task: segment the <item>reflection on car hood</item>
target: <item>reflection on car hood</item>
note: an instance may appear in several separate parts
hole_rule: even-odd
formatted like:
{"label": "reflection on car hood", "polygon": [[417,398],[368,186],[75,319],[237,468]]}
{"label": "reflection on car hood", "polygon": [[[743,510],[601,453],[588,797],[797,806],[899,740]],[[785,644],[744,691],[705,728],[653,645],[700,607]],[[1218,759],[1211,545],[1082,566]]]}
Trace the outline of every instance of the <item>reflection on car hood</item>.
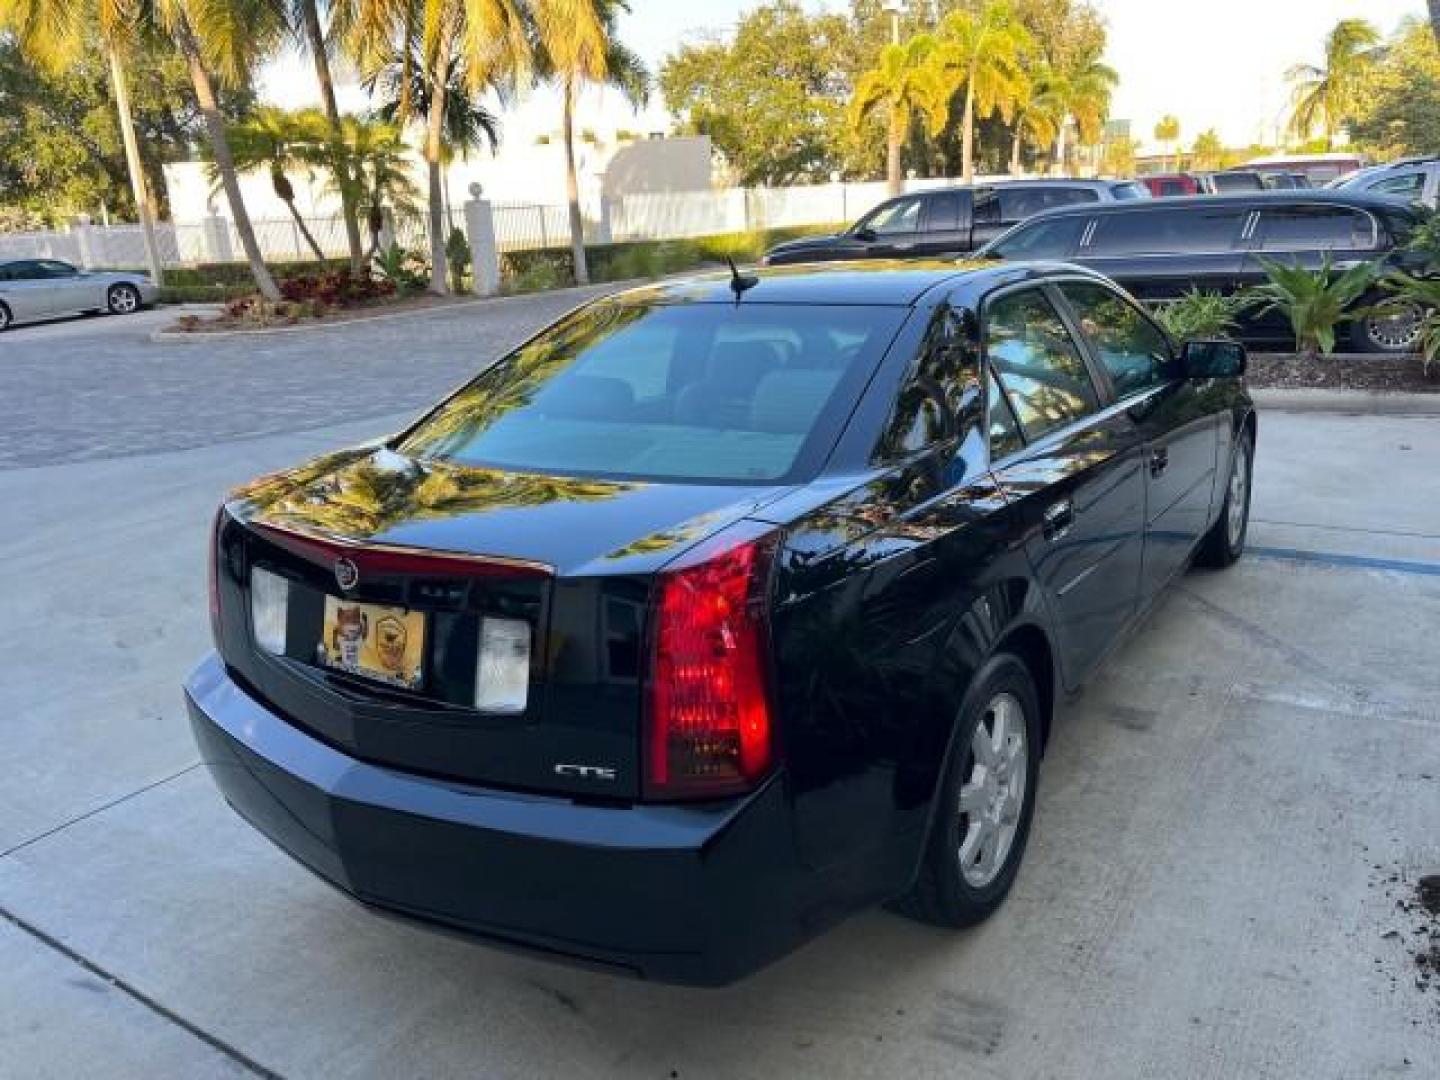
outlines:
{"label": "reflection on car hood", "polygon": [[785,252],[825,247],[840,239],[845,234],[823,234],[798,238],[780,243],[770,248],[768,253]]}
{"label": "reflection on car hood", "polygon": [[373,444],[324,456],[298,468],[265,476],[233,492],[231,510],[240,520],[351,539],[544,562],[563,574],[644,573],[656,569],[687,548],[791,489],[786,487],[657,483],[542,474],[483,468],[411,458]]}

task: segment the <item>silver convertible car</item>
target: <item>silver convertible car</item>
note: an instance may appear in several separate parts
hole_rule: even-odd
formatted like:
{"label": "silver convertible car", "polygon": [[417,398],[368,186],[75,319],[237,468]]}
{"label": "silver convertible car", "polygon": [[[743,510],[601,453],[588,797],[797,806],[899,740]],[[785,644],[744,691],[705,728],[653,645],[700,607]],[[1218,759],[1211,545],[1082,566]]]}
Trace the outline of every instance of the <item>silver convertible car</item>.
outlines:
{"label": "silver convertible car", "polygon": [[58,259],[0,259],[0,332],[17,323],[93,311],[108,311],[114,314],[129,314],[155,302],[159,289],[145,274],[132,272],[84,271]]}

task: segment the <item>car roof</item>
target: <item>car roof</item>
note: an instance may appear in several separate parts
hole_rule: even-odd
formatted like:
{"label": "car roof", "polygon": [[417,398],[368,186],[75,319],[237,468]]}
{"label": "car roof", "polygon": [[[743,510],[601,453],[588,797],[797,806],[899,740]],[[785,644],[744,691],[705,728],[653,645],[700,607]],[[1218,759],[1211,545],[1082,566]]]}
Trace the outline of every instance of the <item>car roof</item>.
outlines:
{"label": "car roof", "polygon": [[1380,195],[1337,189],[1281,190],[1230,192],[1209,195],[1176,196],[1159,199],[1090,204],[1052,208],[1035,215],[1021,225],[1037,220],[1077,215],[1094,216],[1138,212],[1155,212],[1187,206],[1208,207],[1227,204],[1253,206],[1326,204],[1385,213],[1414,211],[1405,201]]}
{"label": "car roof", "polygon": [[[745,291],[740,302],[750,304],[913,306],[937,287],[965,282],[983,288],[1000,286],[1018,278],[1038,276],[1053,272],[1060,263],[999,263],[993,260],[917,261],[891,260],[868,260],[857,262],[835,262],[747,268],[744,272],[758,279],[757,284]],[[650,304],[736,303],[728,270],[638,287],[607,297],[614,302]]]}

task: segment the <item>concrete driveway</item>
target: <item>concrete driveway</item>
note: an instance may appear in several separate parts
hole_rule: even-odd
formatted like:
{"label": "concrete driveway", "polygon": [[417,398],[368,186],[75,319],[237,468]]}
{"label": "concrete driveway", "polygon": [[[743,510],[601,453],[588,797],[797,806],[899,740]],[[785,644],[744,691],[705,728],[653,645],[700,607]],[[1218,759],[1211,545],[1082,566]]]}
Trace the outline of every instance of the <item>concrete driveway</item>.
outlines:
{"label": "concrete driveway", "polygon": [[[1440,420],[1262,413],[1251,554],[1231,572],[1192,572],[1078,700],[1066,706],[1044,767],[1034,838],[1013,896],[996,918],[970,933],[944,934],[879,910],[863,914],[747,982],[710,993],[624,981],[498,952],[379,919],[337,896],[245,827],[219,799],[197,760],[180,703],[179,681],[208,644],[203,551],[210,513],[225,486],[322,449],[383,431],[467,369],[483,348],[564,306],[551,298],[449,312],[434,345],[428,321],[387,332],[328,330],[255,351],[152,345],[106,319],[7,334],[0,348],[0,765],[0,1076],[975,1077],[1433,1077],[1440,1073],[1440,985],[1421,988],[1413,956],[1427,924],[1410,903],[1417,877],[1440,870],[1440,505],[1434,498]],[[147,382],[151,372],[208,402],[194,410]],[[42,430],[68,464],[44,465],[28,439]],[[311,396],[293,408],[270,377]],[[367,394],[343,397],[355,371],[365,371]],[[47,424],[27,417],[33,400],[52,410]]]}

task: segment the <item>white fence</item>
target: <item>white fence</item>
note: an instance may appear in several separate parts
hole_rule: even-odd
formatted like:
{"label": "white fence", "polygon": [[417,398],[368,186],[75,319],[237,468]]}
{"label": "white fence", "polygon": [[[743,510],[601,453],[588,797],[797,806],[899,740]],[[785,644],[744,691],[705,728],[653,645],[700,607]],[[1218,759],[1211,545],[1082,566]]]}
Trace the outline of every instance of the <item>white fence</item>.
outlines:
{"label": "white fence", "polygon": [[[782,187],[643,194],[603,200],[584,220],[585,239],[591,243],[679,239],[759,229],[830,224],[853,220],[887,197],[885,182],[859,182]],[[132,224],[103,226],[81,223],[64,230],[0,234],[0,258],[51,257],[89,268],[144,267],[146,260],[140,226]],[[156,224],[162,262],[172,266],[243,260],[243,247],[231,220],[216,215],[200,221]],[[497,248],[502,252],[568,247],[570,241],[568,211],[565,205],[496,203],[492,207]],[[253,221],[257,239],[265,259],[278,262],[312,260],[314,252],[295,219],[281,218]],[[337,216],[305,219],[305,224],[326,258],[341,259],[349,253],[343,220]],[[410,250],[427,248],[427,227],[424,218],[404,217],[388,220],[384,243],[394,240]],[[909,179],[906,190],[919,190],[959,183],[951,178]],[[455,206],[449,218],[457,226],[464,217]]]}

